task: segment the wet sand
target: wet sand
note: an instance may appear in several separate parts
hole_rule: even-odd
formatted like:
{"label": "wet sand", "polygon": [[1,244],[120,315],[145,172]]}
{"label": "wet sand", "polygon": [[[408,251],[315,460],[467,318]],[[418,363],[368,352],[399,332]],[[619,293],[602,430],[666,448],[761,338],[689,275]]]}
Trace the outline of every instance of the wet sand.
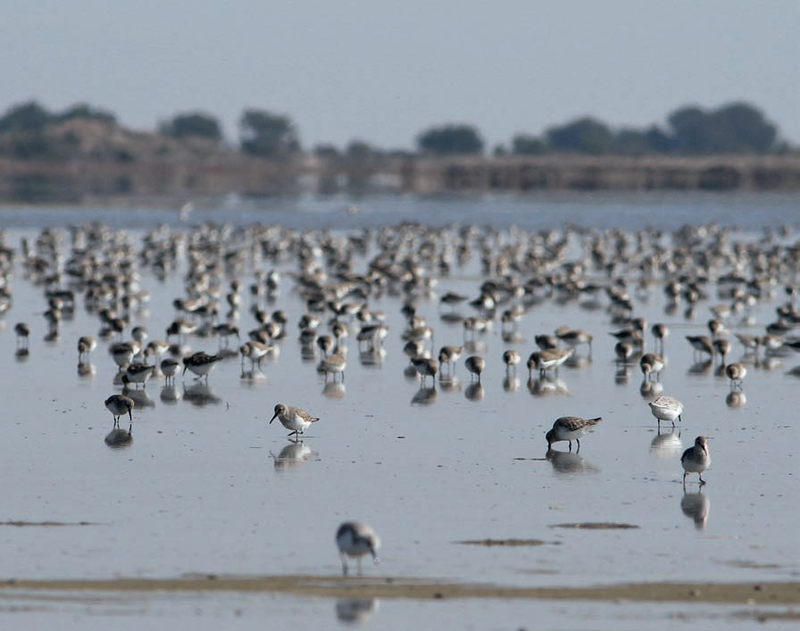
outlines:
{"label": "wet sand", "polygon": [[800,605],[800,582],[696,583],[655,582],[649,583],[629,583],[584,587],[520,587],[432,581],[427,579],[317,576],[313,575],[290,575],[246,577],[207,575],[168,579],[124,578],[104,580],[7,580],[0,584],[1,590],[123,592],[253,592],[337,598],[428,599],[509,599],[676,602],[738,604]]}

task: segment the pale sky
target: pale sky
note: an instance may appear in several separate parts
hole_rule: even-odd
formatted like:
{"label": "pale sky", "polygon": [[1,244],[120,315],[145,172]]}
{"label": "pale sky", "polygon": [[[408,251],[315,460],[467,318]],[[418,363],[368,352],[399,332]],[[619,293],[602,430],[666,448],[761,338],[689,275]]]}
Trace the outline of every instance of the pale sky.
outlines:
{"label": "pale sky", "polygon": [[153,131],[159,120],[197,109],[218,117],[231,141],[238,139],[237,124],[243,110],[250,107],[289,115],[297,125],[304,148],[327,142],[342,147],[355,138],[381,148],[414,148],[416,134],[429,127],[451,122],[476,125],[490,148],[521,132],[533,134],[588,114],[613,126],[663,124],[669,112],[691,103],[710,109],[738,99],[757,105],[793,144],[800,144],[800,0],[371,0],[227,0],[223,2],[188,0],[5,0],[0,11],[0,112],[31,98],[56,111],[81,101],[113,112],[124,126]]}

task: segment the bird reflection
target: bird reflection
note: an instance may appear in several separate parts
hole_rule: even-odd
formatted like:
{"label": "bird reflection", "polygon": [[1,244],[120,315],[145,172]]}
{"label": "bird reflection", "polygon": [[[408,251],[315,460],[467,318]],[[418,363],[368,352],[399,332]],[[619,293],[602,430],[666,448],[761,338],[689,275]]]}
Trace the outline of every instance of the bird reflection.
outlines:
{"label": "bird reflection", "polygon": [[276,456],[270,452],[274,462],[274,467],[276,471],[285,471],[298,466],[310,459],[319,455],[301,441],[290,441],[290,443],[281,449],[278,455]]}
{"label": "bird reflection", "polygon": [[403,373],[404,377],[409,380],[413,379],[415,381],[419,379],[419,374],[416,369],[411,363],[404,368]]}
{"label": "bird reflection", "polygon": [[175,405],[181,398],[181,393],[175,385],[171,384],[163,386],[160,393],[160,400],[164,403],[168,405]]}
{"label": "bird reflection", "polygon": [[207,383],[203,382],[197,382],[188,387],[183,384],[183,399],[193,405],[201,407],[211,404],[217,405],[222,402],[221,398],[215,395],[213,391]]}
{"label": "bird reflection", "polygon": [[374,347],[359,353],[359,360],[362,366],[369,367],[382,367],[386,356],[386,350],[381,347]]}
{"label": "bird reflection", "polygon": [[506,331],[508,332],[503,332],[501,336],[504,343],[509,344],[522,344],[526,341],[524,337],[518,333],[514,331]]}
{"label": "bird reflection", "polygon": [[96,369],[94,365],[90,363],[86,362],[79,362],[77,365],[77,372],[78,376],[84,378],[88,378],[93,377],[96,373]]}
{"label": "bird reflection", "polygon": [[693,520],[696,528],[700,530],[704,529],[710,510],[710,503],[708,499],[702,491],[703,487],[701,486],[699,491],[695,493],[684,493],[680,503],[683,514]]}
{"label": "bird reflection", "polygon": [[515,375],[511,376],[507,374],[503,381],[503,388],[505,392],[510,393],[516,392],[519,388],[520,384],[519,378]]}
{"label": "bird reflection", "polygon": [[258,382],[265,381],[267,380],[267,376],[258,369],[253,370],[242,370],[240,376],[240,380],[247,385],[252,385]]}
{"label": "bird reflection", "polygon": [[629,369],[628,365],[624,364],[620,364],[615,373],[614,380],[616,385],[626,385],[630,382],[629,373]]}
{"label": "bird reflection", "polygon": [[529,392],[535,396],[541,396],[560,395],[569,396],[570,392],[564,381],[555,377],[545,376],[538,378],[530,378],[527,384]]}
{"label": "bird reflection", "polygon": [[412,396],[411,404],[429,405],[437,399],[438,393],[435,387],[420,387],[413,397]]}
{"label": "bird reflection", "polygon": [[646,377],[642,382],[639,389],[640,395],[647,400],[651,400],[660,395],[663,391],[663,386],[660,382],[654,381],[649,381]]}
{"label": "bird reflection", "polygon": [[347,623],[355,623],[360,624],[364,623],[378,610],[378,599],[354,598],[343,599],[337,600],[335,606],[337,619],[342,622]]}
{"label": "bird reflection", "polygon": [[650,449],[658,458],[673,458],[677,457],[681,454],[682,446],[680,430],[676,430],[674,427],[667,431],[662,431],[659,423],[658,434],[652,439]]}
{"label": "bird reflection", "polygon": [[110,433],[106,435],[104,440],[105,444],[112,448],[128,447],[133,442],[132,431],[132,423],[127,430],[114,427]]}
{"label": "bird reflection", "polygon": [[21,362],[25,361],[29,358],[30,354],[30,350],[26,347],[22,347],[15,350],[15,356],[16,360]]}
{"label": "bird reflection", "polygon": [[463,346],[466,351],[473,354],[478,353],[483,353],[486,351],[487,347],[486,343],[482,341],[478,340],[470,340],[464,342]]}
{"label": "bird reflection", "polygon": [[464,392],[467,399],[473,401],[478,401],[484,399],[485,391],[482,384],[479,382],[475,382],[466,387]]}
{"label": "bird reflection", "polygon": [[687,374],[701,376],[710,374],[713,364],[712,359],[708,359],[704,361],[700,361],[693,363],[687,371]]}
{"label": "bird reflection", "polygon": [[443,392],[461,392],[461,384],[459,378],[455,376],[440,376],[439,383],[440,387]]}
{"label": "bird reflection", "polygon": [[346,393],[346,388],[343,382],[330,381],[332,382],[326,382],[322,390],[322,395],[331,399],[343,399]]}
{"label": "bird reflection", "polygon": [[140,390],[135,389],[131,390],[123,387],[122,394],[130,398],[134,401],[136,409],[139,409],[155,407],[155,402],[147,393],[144,389]]}
{"label": "bird reflection", "polygon": [[726,397],[725,401],[727,406],[731,408],[736,408],[743,407],[746,403],[747,399],[745,393],[742,391],[730,391]]}
{"label": "bird reflection", "polygon": [[558,474],[588,474],[597,473],[601,470],[589,462],[582,456],[577,453],[560,451],[552,449],[548,449],[546,453],[546,459],[552,464],[554,471]]}
{"label": "bird reflection", "polygon": [[592,360],[591,356],[583,355],[577,355],[573,353],[565,362],[565,365],[571,368],[580,369],[588,367],[592,364]]}

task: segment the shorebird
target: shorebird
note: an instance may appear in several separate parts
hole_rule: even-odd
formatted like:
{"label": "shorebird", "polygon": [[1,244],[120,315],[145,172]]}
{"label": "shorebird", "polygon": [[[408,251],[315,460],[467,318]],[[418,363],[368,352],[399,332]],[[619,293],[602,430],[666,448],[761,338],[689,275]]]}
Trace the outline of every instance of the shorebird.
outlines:
{"label": "shorebird", "polygon": [[454,369],[458,360],[461,356],[463,352],[463,346],[445,345],[439,350],[438,359],[443,369],[444,365],[449,365]]}
{"label": "shorebird", "polygon": [[326,379],[328,373],[332,373],[335,380],[336,374],[341,373],[343,381],[344,379],[344,371],[346,367],[346,361],[344,356],[339,352],[334,352],[321,360],[319,366],[319,370],[325,373]]}
{"label": "shorebird", "polygon": [[579,438],[600,421],[602,417],[587,419],[571,416],[566,416],[557,418],[551,430],[546,433],[546,438],[548,445],[548,450],[550,450],[553,443],[561,441],[568,441],[570,452],[572,448],[571,444],[574,439],[577,443],[577,447],[576,454],[580,449],[580,442]]}
{"label": "shorebird", "polygon": [[80,363],[84,360],[88,360],[90,354],[97,346],[96,339],[92,336],[81,336],[78,341],[77,347],[79,355],[78,359]]}
{"label": "shorebird", "polygon": [[688,473],[698,473],[700,485],[705,485],[706,482],[702,479],[702,473],[709,467],[711,460],[707,445],[707,438],[704,436],[698,436],[695,440],[694,446],[686,449],[681,457],[681,463],[684,470],[683,479],[683,485],[685,489],[686,477]]}
{"label": "shorebird", "polygon": [[319,417],[314,417],[304,410],[300,408],[279,403],[274,408],[274,414],[269,423],[270,425],[277,417],[286,429],[292,430],[289,436],[302,434],[307,427],[313,423],[318,421]]}
{"label": "shorebird", "polygon": [[30,333],[30,327],[27,323],[23,322],[19,322],[15,325],[14,330],[17,337],[17,346],[21,346],[27,349]]}
{"label": "shorebird", "polygon": [[665,365],[664,359],[659,355],[652,353],[645,353],[640,359],[639,364],[645,379],[649,379],[651,374],[655,374],[656,381],[658,380],[659,374]]}
{"label": "shorebird", "polygon": [[125,372],[122,377],[122,382],[126,385],[130,383],[138,384],[141,383],[145,388],[147,380],[151,377],[155,370],[155,366],[137,362],[128,365]]}
{"label": "shorebird", "polygon": [[698,352],[706,353],[713,358],[714,352],[714,348],[712,342],[708,336],[685,336],[687,340],[693,347],[695,354]]}
{"label": "shorebird", "polygon": [[656,323],[651,326],[651,331],[657,343],[657,350],[663,354],[664,348],[664,342],[665,338],[669,335],[669,329],[666,324],[662,323]]}
{"label": "shorebird", "polygon": [[179,369],[180,365],[179,362],[172,358],[164,358],[160,363],[160,369],[165,378],[165,381],[168,383],[172,380]]}
{"label": "shorebird", "polygon": [[681,415],[684,409],[683,404],[677,399],[673,397],[665,395],[661,395],[649,403],[652,414],[657,418],[660,427],[660,420],[667,420],[671,422],[674,428],[676,418],[681,421]]}
{"label": "shorebird", "polygon": [[544,334],[534,336],[534,341],[540,350],[547,350],[554,349],[558,348],[558,341],[554,336],[545,334]]}
{"label": "shorebird", "polygon": [[540,373],[540,375],[544,375],[546,371],[552,368],[556,369],[568,359],[575,352],[573,347],[566,349],[554,349],[538,351],[534,351],[530,356],[527,363],[529,370],[529,375],[535,367]]}
{"label": "shorebird", "polygon": [[361,573],[361,557],[369,553],[373,558],[373,562],[378,563],[377,551],[380,546],[380,539],[376,532],[368,525],[362,522],[349,521],[341,524],[337,530],[335,539],[343,567],[343,573],[346,577],[348,573],[346,557],[352,557],[357,559],[359,576]]}
{"label": "shorebird", "polygon": [[555,331],[555,336],[560,340],[564,342],[568,345],[573,348],[580,344],[587,344],[589,349],[589,353],[591,356],[592,348],[592,344],[593,336],[587,332],[580,329],[570,329],[562,327]]}
{"label": "shorebird", "polygon": [[119,394],[115,394],[108,397],[104,402],[105,406],[112,414],[114,418],[114,425],[119,426],[119,418],[127,412],[132,423],[132,410],[135,406],[133,399],[127,396]]}
{"label": "shorebird", "polygon": [[466,368],[472,375],[477,376],[479,384],[481,379],[481,374],[485,367],[485,361],[482,357],[475,355],[469,357],[465,360],[465,364]]}
{"label": "shorebird", "polygon": [[743,380],[747,373],[747,369],[744,363],[738,362],[728,364],[725,368],[725,374],[730,380],[731,389],[734,390],[743,386]]}
{"label": "shorebird", "polygon": [[208,375],[218,361],[223,358],[219,355],[209,355],[202,351],[198,351],[190,356],[183,358],[184,369],[183,374],[188,369],[196,375],[198,379],[204,376],[208,379]]}
{"label": "shorebird", "polygon": [[626,364],[630,358],[633,354],[633,346],[628,342],[622,341],[618,341],[615,345],[614,350],[618,363],[620,362]]}
{"label": "shorebird", "polygon": [[438,371],[438,363],[435,359],[423,357],[417,357],[410,360],[421,379],[421,384],[424,386],[427,376],[431,377],[435,385],[435,377]]}
{"label": "shorebird", "polygon": [[513,349],[505,350],[502,356],[504,364],[506,365],[506,372],[508,372],[513,368],[516,372],[516,366],[520,363],[521,359],[519,352]]}
{"label": "shorebird", "polygon": [[262,359],[271,351],[274,350],[272,346],[256,341],[247,341],[240,348],[240,353],[242,356],[242,363],[246,357],[251,360],[251,368],[254,368],[257,364],[260,369]]}

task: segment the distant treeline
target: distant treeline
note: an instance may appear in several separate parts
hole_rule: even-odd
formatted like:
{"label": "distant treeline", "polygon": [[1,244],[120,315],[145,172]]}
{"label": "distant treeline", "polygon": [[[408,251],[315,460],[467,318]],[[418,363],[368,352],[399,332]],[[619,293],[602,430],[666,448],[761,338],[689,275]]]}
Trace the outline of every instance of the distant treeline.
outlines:
{"label": "distant treeline", "polygon": [[[154,135],[179,141],[195,139],[224,150],[283,161],[310,154],[326,159],[362,162],[379,156],[412,155],[424,156],[509,155],[530,155],[569,154],[635,156],[656,155],[684,156],[726,154],[776,154],[788,152],[789,148],[780,138],[777,128],[757,107],[738,101],[710,111],[694,106],[682,107],[669,114],[666,127],[653,126],[643,129],[628,127],[615,129],[592,117],[585,117],[547,128],[543,134],[517,133],[507,144],[488,149],[478,129],[470,124],[447,124],[424,129],[415,137],[417,153],[381,149],[361,140],[355,140],[342,148],[326,143],[306,150],[301,146],[299,130],[290,116],[259,109],[245,109],[239,120],[239,136],[235,144],[225,139],[219,119],[202,111],[181,112],[160,122]],[[81,139],[75,130],[60,135],[48,132],[73,120],[100,121],[113,128],[120,128],[114,113],[84,104],[75,105],[61,112],[52,112],[33,100],[9,108],[0,119],[0,157],[21,160],[62,160],[71,158],[80,151]]]}

